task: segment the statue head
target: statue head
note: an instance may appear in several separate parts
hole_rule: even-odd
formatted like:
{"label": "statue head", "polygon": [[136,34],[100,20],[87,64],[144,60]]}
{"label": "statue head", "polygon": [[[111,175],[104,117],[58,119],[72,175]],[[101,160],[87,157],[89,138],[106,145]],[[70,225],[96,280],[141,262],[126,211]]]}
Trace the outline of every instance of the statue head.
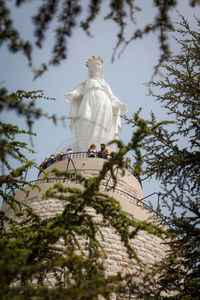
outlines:
{"label": "statue head", "polygon": [[88,76],[89,78],[98,77],[96,78],[104,79],[103,61],[103,60],[100,56],[96,58],[95,56],[91,56],[93,57],[86,62],[86,66],[88,67]]}

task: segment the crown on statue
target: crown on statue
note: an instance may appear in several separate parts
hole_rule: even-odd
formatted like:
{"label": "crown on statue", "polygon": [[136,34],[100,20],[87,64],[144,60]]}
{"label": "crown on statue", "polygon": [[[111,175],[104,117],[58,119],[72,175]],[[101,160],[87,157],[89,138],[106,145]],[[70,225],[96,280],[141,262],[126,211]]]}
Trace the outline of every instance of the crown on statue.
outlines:
{"label": "crown on statue", "polygon": [[92,58],[87,60],[86,65],[85,63],[86,67],[89,67],[90,63],[95,62],[93,61],[99,60],[103,65],[103,57],[102,59],[99,55],[96,59],[96,56],[92,56]]}

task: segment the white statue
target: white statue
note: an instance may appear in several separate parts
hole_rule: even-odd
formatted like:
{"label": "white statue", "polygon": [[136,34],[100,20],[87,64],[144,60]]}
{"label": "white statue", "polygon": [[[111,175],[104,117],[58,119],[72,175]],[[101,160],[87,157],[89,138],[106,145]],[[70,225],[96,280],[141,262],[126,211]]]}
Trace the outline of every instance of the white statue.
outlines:
{"label": "white statue", "polygon": [[103,60],[102,58],[93,56],[86,64],[88,68],[88,79],[80,84],[71,92],[66,94],[66,101],[71,103],[69,118],[70,120],[70,129],[75,136],[78,144],[81,151],[87,151],[90,145],[94,143],[107,143],[120,135],[121,131],[121,124],[120,115],[127,112],[127,106],[114,96],[108,84],[104,81]]}

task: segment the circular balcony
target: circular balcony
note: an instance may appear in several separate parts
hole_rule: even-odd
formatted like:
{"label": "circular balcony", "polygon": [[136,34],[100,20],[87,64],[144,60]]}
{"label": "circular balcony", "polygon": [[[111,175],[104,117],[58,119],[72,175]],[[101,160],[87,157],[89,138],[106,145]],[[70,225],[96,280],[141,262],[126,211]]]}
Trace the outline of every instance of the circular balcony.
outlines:
{"label": "circular balcony", "polygon": [[[73,160],[78,158],[81,159],[86,158],[93,159],[93,157],[89,157],[88,154],[88,152],[75,152],[69,151],[71,152],[65,153],[61,152],[56,155],[52,155],[47,159],[44,160],[40,166],[40,171],[38,175],[38,176],[46,169],[56,163],[61,161],[65,161],[65,159],[68,163],[69,159],[73,164]],[[134,175],[133,173],[133,169],[131,166],[127,165],[124,167],[128,170],[127,171]],[[107,158],[109,159],[109,155]]]}

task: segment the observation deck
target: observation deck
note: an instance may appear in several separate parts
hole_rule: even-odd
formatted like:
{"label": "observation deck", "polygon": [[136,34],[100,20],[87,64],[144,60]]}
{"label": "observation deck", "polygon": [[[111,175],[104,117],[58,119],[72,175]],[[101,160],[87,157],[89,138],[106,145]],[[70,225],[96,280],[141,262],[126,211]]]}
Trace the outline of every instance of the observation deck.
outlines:
{"label": "observation deck", "polygon": [[[114,189],[112,179],[110,174],[107,174],[106,179],[101,182],[100,189],[102,191],[118,200],[122,208],[122,210],[136,219],[143,221],[153,217],[154,221],[158,222],[158,220],[168,225],[159,213],[160,208],[159,203],[160,193],[154,192],[147,196],[143,197],[141,182],[133,174],[133,169],[129,166],[127,164],[124,170],[124,174],[122,174],[122,170],[115,170],[115,174],[117,177],[117,184]],[[80,188],[83,188],[79,182],[65,177],[56,177],[52,170],[57,169],[60,171],[74,171],[81,174],[87,178],[98,176],[100,170],[101,170],[106,159],[90,157],[88,157],[88,152],[73,152],[54,156],[54,159],[49,158],[47,163],[40,169],[37,179],[29,182],[29,184],[37,185],[40,189],[40,196],[50,187],[51,187],[56,183],[61,183],[65,186]],[[38,189],[33,189],[27,184],[22,184],[25,191],[29,193],[27,198],[26,193],[20,190],[16,191],[15,195],[18,200],[33,206],[33,202],[38,198]],[[146,203],[146,199],[153,196],[154,196],[154,207],[157,206],[157,208],[153,208],[151,204]],[[4,202],[1,207],[5,212],[8,208],[7,206]],[[42,202],[41,196],[40,197],[39,197]]]}
{"label": "observation deck", "polygon": [[[100,191],[114,197],[120,204],[124,212],[138,220],[143,221],[153,217],[152,211],[143,198],[143,194],[141,185],[137,178],[132,173],[132,168],[127,165],[127,169],[124,169],[124,176],[121,169],[115,170],[115,174],[117,177],[117,185],[113,190],[113,184],[110,173],[101,183]],[[83,175],[84,177],[89,178],[97,176],[102,168],[105,161],[107,160],[100,158],[93,158],[87,157],[87,152],[72,152],[69,157],[65,154],[62,158],[57,158],[50,160],[50,164],[45,167],[43,171],[39,173],[38,179],[30,182],[37,185],[41,188],[40,195],[41,195],[45,192],[47,188],[52,187],[56,183],[62,183],[63,185],[82,189],[83,187],[78,181],[76,182],[64,177],[56,177],[52,170],[57,169],[60,171],[74,171]],[[29,191],[29,195],[26,199],[24,191],[16,191],[16,198],[29,204],[32,205],[34,201],[38,201],[38,189],[32,189],[27,186],[25,191]],[[41,203],[43,201],[40,197]],[[156,211],[154,215],[156,215]]]}

